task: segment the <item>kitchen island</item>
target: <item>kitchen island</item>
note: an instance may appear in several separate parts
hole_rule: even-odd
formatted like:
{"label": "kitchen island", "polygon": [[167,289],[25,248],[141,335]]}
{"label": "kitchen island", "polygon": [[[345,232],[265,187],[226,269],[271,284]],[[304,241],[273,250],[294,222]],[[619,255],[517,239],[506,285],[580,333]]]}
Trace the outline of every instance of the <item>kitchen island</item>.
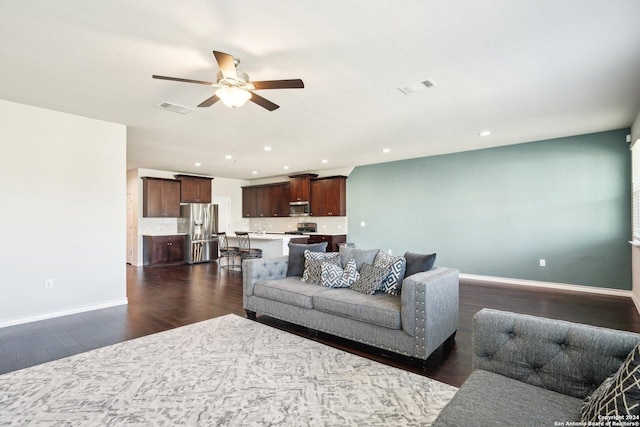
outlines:
{"label": "kitchen island", "polygon": [[[280,257],[278,256],[289,255],[288,243],[292,241],[295,243],[306,243],[309,236],[303,235],[295,235],[280,233],[268,233],[264,234],[260,233],[249,233],[251,248],[262,249],[262,258]],[[238,246],[238,240],[234,233],[228,233],[227,236],[229,246]]]}

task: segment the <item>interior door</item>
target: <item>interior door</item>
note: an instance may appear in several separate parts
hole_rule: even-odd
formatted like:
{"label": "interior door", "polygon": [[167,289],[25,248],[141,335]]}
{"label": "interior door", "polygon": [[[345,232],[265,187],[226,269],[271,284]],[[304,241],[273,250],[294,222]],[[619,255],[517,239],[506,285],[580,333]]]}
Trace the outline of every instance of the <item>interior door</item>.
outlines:
{"label": "interior door", "polygon": [[134,236],[133,227],[134,223],[133,206],[133,199],[131,194],[127,194],[127,221],[126,254],[126,262],[129,264],[133,264],[133,234]]}
{"label": "interior door", "polygon": [[213,203],[218,205],[218,232],[225,232],[228,234],[234,232],[230,223],[230,217],[231,201],[230,197],[226,196],[214,196]]}

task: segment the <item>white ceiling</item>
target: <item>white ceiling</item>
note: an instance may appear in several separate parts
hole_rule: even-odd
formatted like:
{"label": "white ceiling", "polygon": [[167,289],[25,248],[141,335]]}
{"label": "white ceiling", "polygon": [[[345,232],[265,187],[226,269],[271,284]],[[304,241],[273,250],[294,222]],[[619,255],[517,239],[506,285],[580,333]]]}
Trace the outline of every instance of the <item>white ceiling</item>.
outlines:
{"label": "white ceiling", "polygon": [[[251,179],[398,160],[629,127],[640,107],[640,0],[443,0],[439,1],[335,0],[238,1],[100,0],[4,0],[0,2],[0,99],[128,125],[128,168],[150,168],[242,179]],[[209,108],[195,108],[215,91],[211,87],[151,79],[152,74],[213,81],[218,70],[211,50],[227,52],[242,60],[239,68],[256,80],[302,78],[305,89],[267,90],[258,93],[282,107],[272,113],[251,103],[233,111],[220,102]],[[429,79],[438,86],[407,96],[396,88]],[[195,109],[188,116],[169,112],[153,106],[166,101]],[[492,130],[489,137],[477,136],[484,129]]]}

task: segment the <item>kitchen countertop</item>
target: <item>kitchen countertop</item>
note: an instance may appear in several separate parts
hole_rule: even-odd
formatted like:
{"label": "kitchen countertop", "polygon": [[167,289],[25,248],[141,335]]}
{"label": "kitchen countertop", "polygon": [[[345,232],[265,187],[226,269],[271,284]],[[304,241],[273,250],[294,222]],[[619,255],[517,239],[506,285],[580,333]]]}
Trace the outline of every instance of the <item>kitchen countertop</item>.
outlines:
{"label": "kitchen countertop", "polygon": [[[265,234],[270,235],[284,235],[294,237],[296,236],[301,237],[313,235],[325,235],[336,236],[345,235],[348,233],[342,232],[303,232],[303,234],[302,235],[298,234],[287,234],[284,232],[268,232]],[[252,235],[255,233],[249,233]]]}
{"label": "kitchen countertop", "polygon": [[186,234],[187,233],[169,232],[160,232],[156,233],[143,233],[142,235],[143,237],[148,236],[148,237],[167,236],[180,235],[185,236]]}
{"label": "kitchen countertop", "polygon": [[[295,238],[304,238],[309,236],[299,235],[295,235],[280,233],[269,233],[265,234],[257,233],[249,233],[250,239],[261,240],[279,240]],[[236,237],[231,235],[228,237]]]}
{"label": "kitchen countertop", "polygon": [[[306,239],[310,236],[296,235],[291,235],[282,233],[276,234],[249,233],[252,248],[262,249],[262,258],[267,258],[288,255],[289,251],[288,245],[292,239],[302,238]],[[236,234],[228,234],[229,245],[236,246],[237,238]]]}
{"label": "kitchen countertop", "polygon": [[321,235],[338,236],[345,235],[348,233],[342,232],[336,232],[338,233],[332,232],[306,232],[303,234],[308,235]]}

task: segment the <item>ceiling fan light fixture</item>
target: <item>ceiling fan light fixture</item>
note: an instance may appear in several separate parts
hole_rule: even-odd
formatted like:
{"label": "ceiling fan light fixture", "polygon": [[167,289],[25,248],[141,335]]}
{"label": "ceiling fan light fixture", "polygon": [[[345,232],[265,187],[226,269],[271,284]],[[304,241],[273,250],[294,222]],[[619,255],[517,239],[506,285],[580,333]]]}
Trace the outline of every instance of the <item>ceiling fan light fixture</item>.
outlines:
{"label": "ceiling fan light fixture", "polygon": [[230,86],[228,87],[224,87],[217,89],[215,93],[222,101],[226,105],[231,108],[238,108],[244,105],[251,97],[251,93],[245,90],[238,87]]}

